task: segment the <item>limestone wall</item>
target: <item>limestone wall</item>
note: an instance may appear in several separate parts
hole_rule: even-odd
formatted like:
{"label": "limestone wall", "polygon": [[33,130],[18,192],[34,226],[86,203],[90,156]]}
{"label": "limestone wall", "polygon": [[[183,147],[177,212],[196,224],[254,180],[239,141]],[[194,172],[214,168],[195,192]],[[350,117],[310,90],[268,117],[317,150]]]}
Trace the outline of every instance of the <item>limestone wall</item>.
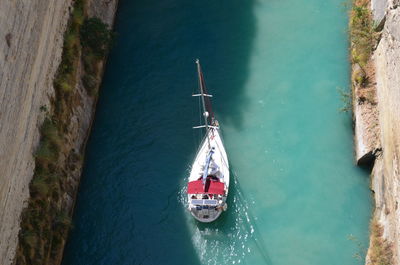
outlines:
{"label": "limestone wall", "polygon": [[32,155],[38,142],[38,126],[44,116],[39,108],[43,105],[48,105],[48,94],[53,93],[52,80],[60,60],[62,44],[62,39],[68,16],[68,10],[71,0],[56,0],[52,1],[38,0],[0,0],[0,7],[0,160],[0,264],[5,265],[10,264],[14,256],[19,228],[19,218],[23,207],[23,203],[29,195],[28,186],[33,174],[34,163]]}
{"label": "limestone wall", "polygon": [[[379,115],[380,140],[382,151],[378,156],[374,166],[372,177],[371,187],[374,192],[376,205],[375,216],[384,229],[383,237],[389,241],[393,245],[394,264],[400,264],[400,208],[398,204],[400,203],[400,147],[400,0],[372,0],[371,5],[375,19],[377,23],[384,21],[384,25],[379,43],[373,55],[373,60],[375,68],[376,87]],[[367,264],[370,262],[367,257]]]}
{"label": "limestone wall", "polygon": [[[39,140],[39,127],[51,105],[48,99],[54,95],[53,80],[61,58],[63,38],[73,0],[0,0],[0,7],[0,177],[0,265],[8,265],[13,262],[17,244],[21,212],[29,196],[29,184],[33,174],[34,166],[33,155]],[[81,104],[74,109],[69,128],[68,140],[78,152],[82,152],[93,119],[95,100],[87,95],[80,82],[78,82],[77,89],[81,99]],[[88,0],[89,16],[98,16],[105,22],[112,26],[117,6],[117,0]],[[77,188],[81,171],[81,167],[71,171],[73,186]],[[75,199],[73,194],[65,197],[65,203],[72,207]]]}

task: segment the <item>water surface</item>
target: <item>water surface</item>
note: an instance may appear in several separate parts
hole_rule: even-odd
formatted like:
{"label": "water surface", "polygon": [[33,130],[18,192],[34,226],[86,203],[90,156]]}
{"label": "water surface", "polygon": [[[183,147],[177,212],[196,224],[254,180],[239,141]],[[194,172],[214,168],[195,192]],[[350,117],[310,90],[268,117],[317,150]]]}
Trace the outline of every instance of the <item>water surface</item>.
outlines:
{"label": "water surface", "polygon": [[[346,13],[341,0],[245,0],[209,0],[197,1],[175,0],[121,0],[116,24],[117,40],[109,59],[100,96],[93,130],[88,145],[86,161],[73,222],[74,226],[65,251],[64,265],[113,264],[225,264],[312,265],[363,264],[363,252],[367,245],[370,200],[367,174],[353,165],[352,135],[350,117],[338,111],[342,105],[337,88],[347,88],[349,81],[347,56]],[[209,90],[213,95],[214,110],[220,122],[232,170],[232,183],[228,202],[230,208],[217,222],[206,225],[195,222],[185,210],[185,183],[199,140],[199,133],[190,128],[198,123],[198,102],[189,96],[197,88],[195,58],[200,58]]]}

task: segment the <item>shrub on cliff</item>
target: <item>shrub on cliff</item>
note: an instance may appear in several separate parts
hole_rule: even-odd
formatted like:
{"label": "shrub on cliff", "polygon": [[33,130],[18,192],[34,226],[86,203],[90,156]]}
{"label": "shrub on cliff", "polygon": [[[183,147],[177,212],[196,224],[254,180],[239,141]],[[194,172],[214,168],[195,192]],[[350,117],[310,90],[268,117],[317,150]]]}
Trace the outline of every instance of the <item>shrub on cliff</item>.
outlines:
{"label": "shrub on cliff", "polygon": [[370,257],[371,265],[393,265],[393,245],[387,240],[383,236],[383,228],[376,219],[373,219],[370,228],[371,236]]}
{"label": "shrub on cliff", "polygon": [[48,118],[46,118],[43,123],[40,130],[41,136],[40,143],[36,151],[35,156],[36,158],[43,162],[46,161],[46,162],[53,161],[58,158],[61,141],[58,130],[55,124]]}
{"label": "shrub on cliff", "polygon": [[105,56],[108,51],[111,44],[112,38],[112,34],[107,25],[98,18],[94,17],[85,20],[82,26],[80,31],[81,39],[82,46],[91,50],[97,56],[101,57]]}
{"label": "shrub on cliff", "polygon": [[45,197],[49,192],[49,184],[47,183],[45,178],[41,176],[39,176],[34,178],[33,178],[31,183],[30,190],[32,195],[37,195],[40,197]]}
{"label": "shrub on cliff", "polygon": [[83,84],[85,88],[86,88],[89,95],[93,96],[97,94],[96,87],[97,89],[98,81],[95,76],[94,76],[90,74],[85,74],[82,79]]}
{"label": "shrub on cliff", "polygon": [[369,59],[374,45],[374,33],[373,22],[371,12],[368,7],[368,2],[364,0],[355,0],[352,9],[350,13],[350,37],[352,44],[352,49],[351,54],[353,63],[358,63],[362,67],[364,67]]}

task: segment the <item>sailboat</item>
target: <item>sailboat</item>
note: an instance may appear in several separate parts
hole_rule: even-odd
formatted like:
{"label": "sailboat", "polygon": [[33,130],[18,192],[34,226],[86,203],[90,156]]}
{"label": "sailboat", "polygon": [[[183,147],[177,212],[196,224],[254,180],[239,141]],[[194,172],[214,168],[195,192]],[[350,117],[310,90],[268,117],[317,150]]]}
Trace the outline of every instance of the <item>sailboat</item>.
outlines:
{"label": "sailboat", "polygon": [[208,223],[214,221],[220,216],[222,212],[227,210],[227,199],[229,187],[229,165],[227,156],[220,133],[219,123],[215,118],[211,106],[211,95],[207,93],[204,79],[199,60],[196,60],[200,94],[192,95],[201,98],[204,124],[192,128],[197,129],[205,128],[205,134],[197,152],[195,159],[192,165],[187,187],[188,203],[188,208],[192,216],[200,222]]}

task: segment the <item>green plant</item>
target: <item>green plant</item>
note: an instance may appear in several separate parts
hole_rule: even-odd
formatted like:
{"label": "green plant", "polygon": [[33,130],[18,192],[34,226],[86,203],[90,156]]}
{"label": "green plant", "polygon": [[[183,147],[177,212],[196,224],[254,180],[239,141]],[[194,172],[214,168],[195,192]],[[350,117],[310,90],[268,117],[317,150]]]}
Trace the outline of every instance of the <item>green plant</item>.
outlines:
{"label": "green plant", "polygon": [[55,225],[60,227],[60,229],[63,229],[68,228],[72,226],[72,220],[70,216],[65,212],[63,211],[59,211],[61,212],[58,212],[56,217],[55,220]]}
{"label": "green plant", "polygon": [[361,86],[362,87],[366,87],[368,85],[369,81],[369,77],[364,74],[360,75],[358,75],[355,80],[357,84]]}
{"label": "green plant", "polygon": [[78,3],[74,8],[72,15],[72,21],[73,27],[78,27],[82,25],[84,21],[84,14],[83,7],[83,3]]}
{"label": "green plant", "polygon": [[361,67],[365,66],[371,55],[374,43],[374,24],[372,18],[371,13],[368,7],[368,1],[363,1],[357,0],[353,2],[353,6],[350,15],[350,39],[352,43],[352,49],[351,54],[353,63],[358,63]]}
{"label": "green plant", "polygon": [[82,79],[83,84],[86,89],[87,90],[89,95],[93,96],[97,93],[96,89],[97,87],[98,81],[93,75],[89,74],[85,74]]}
{"label": "green plant", "polygon": [[29,247],[34,248],[35,248],[38,240],[37,236],[34,232],[30,231],[28,231],[23,234],[24,243],[25,242]]}
{"label": "green plant", "polygon": [[61,82],[60,85],[60,90],[61,88],[63,92],[67,92],[67,93],[71,92],[73,88],[72,89],[72,85],[65,81],[63,82]]}
{"label": "green plant", "polygon": [[46,196],[49,192],[49,185],[46,181],[44,177],[40,176],[33,178],[32,182],[31,183],[30,190],[33,195],[37,194],[38,195],[42,197]]}
{"label": "green plant", "polygon": [[85,71],[86,72],[90,74],[95,74],[97,71],[97,67],[98,59],[96,55],[93,52],[87,51],[83,54],[82,58]]}
{"label": "green plant", "polygon": [[39,147],[36,152],[35,155],[35,157],[41,161],[49,161],[54,159],[57,158],[57,148],[54,144],[53,146],[50,141],[46,139],[45,139],[41,141]]}
{"label": "green plant", "polygon": [[43,112],[47,112],[48,110],[47,111],[47,106],[45,105],[41,105],[40,107],[40,111]]}
{"label": "green plant", "polygon": [[112,38],[112,34],[107,25],[100,20],[100,19],[96,17],[91,17],[93,18],[86,19],[83,24],[81,28],[80,35],[82,44],[84,48],[87,48],[93,52],[97,56],[102,57],[106,55],[111,44]]}
{"label": "green plant", "polygon": [[53,121],[49,118],[46,118],[43,122],[43,123],[41,127],[41,132],[44,137],[47,137],[52,139],[53,140],[58,140],[59,136],[58,135],[58,130],[56,126]]}
{"label": "green plant", "polygon": [[107,54],[112,41],[112,34],[107,25],[102,22],[99,18],[91,18],[86,20],[82,26],[81,31],[81,40],[83,48],[82,59],[85,72],[82,78],[82,82],[87,92],[90,96],[94,96],[98,93],[97,89],[99,84],[98,75],[99,77],[99,63],[103,57]]}

